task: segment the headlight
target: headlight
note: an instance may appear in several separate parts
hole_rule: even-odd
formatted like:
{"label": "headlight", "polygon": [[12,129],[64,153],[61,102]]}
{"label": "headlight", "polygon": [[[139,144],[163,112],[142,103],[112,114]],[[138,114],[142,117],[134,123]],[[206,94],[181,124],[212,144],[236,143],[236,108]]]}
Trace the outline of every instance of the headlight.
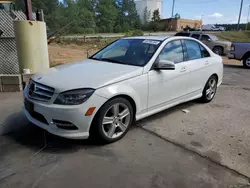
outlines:
{"label": "headlight", "polygon": [[83,103],[93,94],[95,90],[93,89],[87,88],[85,89],[80,89],[68,91],[59,94],[59,95],[55,101],[54,104],[69,105],[78,105]]}

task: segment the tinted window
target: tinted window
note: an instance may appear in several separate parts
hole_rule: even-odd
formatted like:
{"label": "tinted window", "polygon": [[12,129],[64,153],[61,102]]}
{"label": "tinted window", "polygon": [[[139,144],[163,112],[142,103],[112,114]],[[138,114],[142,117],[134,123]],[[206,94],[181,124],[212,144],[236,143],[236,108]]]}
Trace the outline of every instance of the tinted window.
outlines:
{"label": "tinted window", "polygon": [[187,50],[189,60],[192,60],[201,58],[201,54],[200,45],[195,41],[189,40],[185,40],[185,43]]}
{"label": "tinted window", "polygon": [[212,40],[214,41],[218,40],[217,36],[213,35],[209,35]]}
{"label": "tinted window", "polygon": [[207,41],[211,38],[207,35],[202,35],[201,38],[202,41]]}
{"label": "tinted window", "polygon": [[175,36],[190,36],[190,33],[176,33]]}
{"label": "tinted window", "polygon": [[201,55],[203,58],[208,57],[210,57],[210,55],[208,51],[201,45],[200,44]]}
{"label": "tinted window", "polygon": [[164,48],[159,55],[159,60],[167,60],[171,61],[175,63],[178,63],[183,62],[184,57],[183,56],[183,50],[182,45],[180,40],[174,40],[176,41],[172,41],[167,44]]}
{"label": "tinted window", "polygon": [[116,63],[129,65],[140,66],[144,66],[151,58],[155,52],[161,44],[161,41],[157,40],[143,39],[120,39],[98,52],[89,59],[93,59],[101,61],[104,61],[112,63]]}
{"label": "tinted window", "polygon": [[192,38],[199,39],[200,35],[201,34],[192,34]]}

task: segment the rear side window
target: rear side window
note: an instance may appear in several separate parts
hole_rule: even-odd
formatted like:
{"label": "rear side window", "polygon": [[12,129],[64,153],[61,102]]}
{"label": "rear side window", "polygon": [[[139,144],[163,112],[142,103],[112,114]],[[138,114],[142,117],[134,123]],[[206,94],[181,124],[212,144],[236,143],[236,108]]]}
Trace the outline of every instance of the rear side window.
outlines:
{"label": "rear side window", "polygon": [[178,33],[176,34],[174,35],[176,36],[190,36],[190,33]]}
{"label": "rear side window", "polygon": [[199,44],[195,41],[189,40],[185,40],[185,43],[188,55],[188,60],[192,60],[199,59],[203,56],[201,56],[200,44]]}
{"label": "rear side window", "polygon": [[206,48],[201,45],[200,46],[201,54],[202,58],[210,57],[210,53],[206,50]]}
{"label": "rear side window", "polygon": [[202,41],[209,41],[210,37],[207,35],[202,35],[201,38]]}
{"label": "rear side window", "polygon": [[192,34],[192,36],[190,37],[197,39],[199,39],[200,35],[201,34]]}
{"label": "rear side window", "polygon": [[159,55],[159,60],[166,60],[171,61],[175,63],[180,63],[184,61],[184,58],[182,44],[180,40],[175,40],[166,44],[166,45],[163,49]]}

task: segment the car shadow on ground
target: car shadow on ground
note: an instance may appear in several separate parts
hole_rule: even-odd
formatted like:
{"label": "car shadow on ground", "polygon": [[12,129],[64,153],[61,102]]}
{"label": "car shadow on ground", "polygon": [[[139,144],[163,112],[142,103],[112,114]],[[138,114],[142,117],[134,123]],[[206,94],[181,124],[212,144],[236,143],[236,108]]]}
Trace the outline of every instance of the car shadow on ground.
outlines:
{"label": "car shadow on ground", "polygon": [[241,69],[245,69],[243,65],[234,65],[228,64],[224,64],[224,67],[229,68],[234,68]]}
{"label": "car shadow on ground", "polygon": [[1,150],[1,154],[2,154],[23,148],[28,148],[36,152],[43,148],[43,152],[54,153],[52,152],[63,153],[69,153],[77,151],[83,149],[95,147],[100,147],[104,145],[97,140],[90,139],[84,140],[76,140],[68,139],[53,135],[46,131],[29,122],[25,118],[25,121],[16,121],[21,118],[16,115],[10,115],[7,119],[11,119],[11,126],[18,125],[20,128],[2,136],[0,136],[0,140],[4,141],[0,144]]}

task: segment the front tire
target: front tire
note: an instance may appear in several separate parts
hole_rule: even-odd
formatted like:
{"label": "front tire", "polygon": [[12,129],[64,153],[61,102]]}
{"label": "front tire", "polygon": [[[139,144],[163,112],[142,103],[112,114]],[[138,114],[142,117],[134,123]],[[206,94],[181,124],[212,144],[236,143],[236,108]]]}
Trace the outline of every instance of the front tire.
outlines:
{"label": "front tire", "polygon": [[250,69],[250,54],[248,55],[246,55],[243,60],[243,63],[244,67]]}
{"label": "front tire", "polygon": [[217,89],[217,85],[218,81],[216,76],[214,75],[212,75],[208,80],[204,88],[202,98],[201,96],[201,101],[205,103],[211,102],[213,99],[216,93]]}
{"label": "front tire", "polygon": [[217,54],[218,55],[222,56],[223,54],[223,48],[219,46],[216,46],[213,48],[213,52]]}
{"label": "front tire", "polygon": [[119,140],[126,135],[130,127],[133,122],[134,116],[134,111],[132,106],[129,101],[124,98],[115,98],[105,103],[100,109],[94,119],[93,124],[92,134],[95,134],[96,138],[101,141],[105,143],[111,143]]}

